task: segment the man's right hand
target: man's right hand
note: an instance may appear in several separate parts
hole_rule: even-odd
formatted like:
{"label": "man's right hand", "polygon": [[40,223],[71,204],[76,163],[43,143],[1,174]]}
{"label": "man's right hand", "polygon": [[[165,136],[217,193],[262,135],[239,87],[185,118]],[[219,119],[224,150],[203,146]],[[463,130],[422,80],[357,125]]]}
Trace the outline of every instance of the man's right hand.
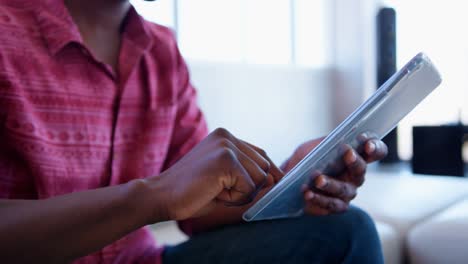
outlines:
{"label": "man's right hand", "polygon": [[153,219],[164,220],[181,220],[196,216],[200,216],[209,212],[218,203],[234,206],[244,205],[252,201],[258,191],[263,187],[271,185],[284,175],[262,150],[235,137],[226,130],[221,128],[214,131],[178,162],[159,176],[147,180],[158,186],[154,192],[155,202],[160,205],[154,211]]}

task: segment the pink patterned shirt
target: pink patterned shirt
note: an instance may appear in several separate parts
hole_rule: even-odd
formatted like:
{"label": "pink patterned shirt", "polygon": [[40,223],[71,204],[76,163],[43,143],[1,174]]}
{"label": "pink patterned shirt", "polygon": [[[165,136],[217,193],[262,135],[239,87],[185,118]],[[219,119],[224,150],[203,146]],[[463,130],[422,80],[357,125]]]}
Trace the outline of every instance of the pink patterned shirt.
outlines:
{"label": "pink patterned shirt", "polygon": [[[179,52],[171,30],[145,21],[132,9],[128,14],[123,28],[118,73],[95,58],[84,44],[78,29],[61,0],[0,0],[0,199],[43,199],[58,195],[124,183],[133,179],[157,175],[170,166],[206,136],[207,130],[203,116],[196,103],[196,92],[190,83],[187,67]],[[96,252],[75,262],[80,263],[160,263],[161,248],[156,245],[149,230],[143,228]]]}

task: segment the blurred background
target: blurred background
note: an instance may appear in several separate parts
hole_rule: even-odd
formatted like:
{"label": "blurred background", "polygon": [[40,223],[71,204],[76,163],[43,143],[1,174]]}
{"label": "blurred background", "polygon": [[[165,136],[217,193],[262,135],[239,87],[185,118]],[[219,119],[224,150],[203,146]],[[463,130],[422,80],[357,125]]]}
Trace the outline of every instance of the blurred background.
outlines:
{"label": "blurred background", "polygon": [[[160,0],[153,2],[132,0],[133,4],[146,19],[171,27],[176,33],[181,50],[189,65],[192,79],[199,92],[199,101],[211,129],[221,126],[227,128],[240,137],[264,148],[276,162],[281,163],[302,141],[326,135],[378,87],[379,61],[385,60],[385,51],[379,51],[382,41],[387,41],[392,49],[388,55],[394,62],[396,68],[400,68],[412,57],[420,51],[426,52],[440,70],[443,78],[443,84],[400,123],[396,135],[398,140],[389,143],[398,158],[388,162],[410,161],[413,156],[413,127],[418,126],[429,127],[449,126],[468,123],[468,35],[463,33],[468,17],[464,13],[464,1],[450,0],[441,1],[425,0],[249,0]],[[378,14],[384,6],[392,9],[393,17],[388,27],[390,38],[382,40],[382,27],[385,31],[387,25],[379,25]],[[463,159],[467,160],[468,155],[466,145]]]}
{"label": "blurred background", "polygon": [[[170,27],[175,31],[182,53],[189,64],[192,80],[199,92],[199,102],[207,118],[210,129],[224,126],[236,135],[265,149],[275,162],[281,163],[304,141],[326,135],[371,94],[390,76],[416,54],[422,51],[428,54],[440,71],[443,79],[442,85],[419,105],[385,140],[390,149],[388,158],[368,170],[367,179],[353,203],[367,211],[375,221],[384,253],[385,263],[466,263],[466,245],[468,241],[468,184],[465,167],[468,160],[467,138],[468,110],[468,36],[465,29],[468,24],[468,17],[465,13],[465,1],[451,0],[226,0],[160,0],[153,2],[132,0],[138,11],[147,19]],[[155,226],[155,235],[165,244],[175,244],[188,238],[172,223],[162,223]]]}

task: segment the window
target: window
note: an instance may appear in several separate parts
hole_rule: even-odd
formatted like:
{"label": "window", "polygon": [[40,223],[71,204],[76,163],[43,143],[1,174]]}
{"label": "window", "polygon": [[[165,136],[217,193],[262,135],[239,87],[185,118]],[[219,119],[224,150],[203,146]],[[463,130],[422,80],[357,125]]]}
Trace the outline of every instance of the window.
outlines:
{"label": "window", "polygon": [[151,21],[172,27],[177,31],[180,48],[185,57],[189,59],[217,62],[242,62],[256,64],[265,64],[313,66],[318,67],[328,64],[329,59],[327,43],[326,22],[328,14],[328,8],[326,0],[222,0],[160,0],[152,2],[147,2],[140,0],[131,0],[132,3],[140,14]]}
{"label": "window", "polygon": [[330,63],[330,49],[329,36],[331,29],[325,25],[330,25],[331,21],[330,14],[329,15],[330,3],[326,0],[295,0],[294,24],[295,32],[294,60],[298,65],[319,67]]}
{"label": "window", "polygon": [[131,4],[133,5],[140,15],[141,15],[146,19],[153,22],[174,28],[175,24],[175,0],[163,0],[153,1],[149,2],[141,0],[130,0]]}
{"label": "window", "polygon": [[238,61],[242,61],[244,52],[242,24],[240,18],[242,17],[243,9],[242,1],[222,0],[179,0],[179,44],[183,54],[188,58],[197,60],[229,62]]}
{"label": "window", "polygon": [[410,159],[412,155],[412,127],[418,125],[439,125],[458,122],[460,118],[465,124],[468,120],[468,74],[468,35],[464,33],[468,20],[464,1],[438,1],[416,0],[409,1],[401,0],[393,0],[385,2],[395,8],[397,16],[397,56],[399,68],[419,51],[425,51],[436,65],[441,73],[443,81],[440,87],[424,101],[408,116],[399,125],[399,142],[400,156],[405,159]]}
{"label": "window", "polygon": [[244,20],[244,29],[245,35],[244,39],[246,47],[245,54],[245,60],[252,63],[271,64],[287,64],[291,62],[292,58],[291,52],[292,48],[291,26],[291,1],[287,0],[245,0],[245,16],[240,20]]}

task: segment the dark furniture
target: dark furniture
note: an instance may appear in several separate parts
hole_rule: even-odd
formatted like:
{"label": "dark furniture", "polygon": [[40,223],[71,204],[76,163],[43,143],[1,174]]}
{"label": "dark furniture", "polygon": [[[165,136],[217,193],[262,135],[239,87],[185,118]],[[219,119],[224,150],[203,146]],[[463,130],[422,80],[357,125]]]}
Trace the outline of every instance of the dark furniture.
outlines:
{"label": "dark furniture", "polygon": [[460,124],[454,125],[432,126],[421,126],[413,127],[413,148],[412,169],[413,173],[424,174],[438,175],[461,176],[465,176],[465,166],[462,152],[464,142],[468,131],[467,127]]}

